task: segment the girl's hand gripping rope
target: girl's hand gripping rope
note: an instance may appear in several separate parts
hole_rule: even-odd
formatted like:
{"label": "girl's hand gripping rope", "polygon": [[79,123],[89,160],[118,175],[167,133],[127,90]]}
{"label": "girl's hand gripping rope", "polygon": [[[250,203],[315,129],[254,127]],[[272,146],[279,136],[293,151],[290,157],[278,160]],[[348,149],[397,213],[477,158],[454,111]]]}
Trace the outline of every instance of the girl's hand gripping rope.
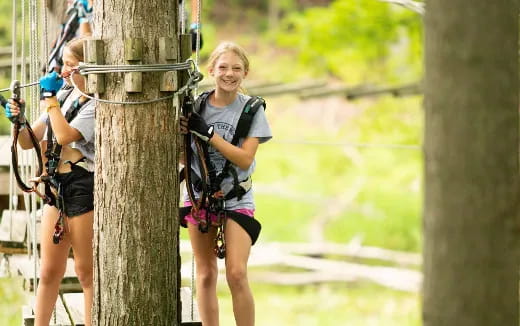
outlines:
{"label": "girl's hand gripping rope", "polygon": [[18,100],[10,99],[5,103],[4,107],[4,111],[6,116],[13,124],[18,123],[22,125],[24,125],[26,120],[25,117],[25,101],[23,100]]}

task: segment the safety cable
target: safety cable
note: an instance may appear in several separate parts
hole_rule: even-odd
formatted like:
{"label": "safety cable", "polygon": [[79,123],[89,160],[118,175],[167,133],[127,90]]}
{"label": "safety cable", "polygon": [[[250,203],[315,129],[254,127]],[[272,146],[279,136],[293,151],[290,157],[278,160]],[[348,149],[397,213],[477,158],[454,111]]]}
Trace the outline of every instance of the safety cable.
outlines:
{"label": "safety cable", "polygon": [[[39,85],[39,81],[35,82],[34,82],[27,84],[21,85],[16,87],[17,89],[20,88],[24,88],[33,86],[38,85]],[[10,88],[2,88],[4,89],[0,89],[0,93],[3,92],[9,91],[12,89]]]}
{"label": "safety cable", "polygon": [[[97,65],[80,63],[78,70],[81,75],[114,73],[119,72],[155,72],[176,71],[193,69],[194,71],[198,72],[194,62],[191,58],[186,61],[187,62],[174,64],[154,64],[132,65]],[[39,81],[18,86],[18,88],[23,88],[38,85]],[[0,93],[3,92],[10,91],[12,88],[4,88],[0,89]]]}
{"label": "safety cable", "polygon": [[78,71],[81,75],[96,74],[101,74],[123,72],[123,73],[130,72],[158,72],[173,71],[188,70],[194,66],[193,60],[189,59],[185,63],[165,64],[147,64],[125,65],[101,65],[80,63],[78,67]]}
{"label": "safety cable", "polygon": [[73,86],[79,91],[81,95],[85,96],[85,97],[95,101],[109,104],[128,105],[136,105],[153,103],[173,98],[176,96],[185,92],[189,89],[193,89],[198,83],[202,79],[202,75],[197,72],[190,74],[190,78],[184,86],[176,91],[172,94],[167,96],[155,99],[142,101],[118,101],[106,100],[94,97],[87,94],[80,90],[74,82],[72,77],[76,72],[73,71],[70,79]]}

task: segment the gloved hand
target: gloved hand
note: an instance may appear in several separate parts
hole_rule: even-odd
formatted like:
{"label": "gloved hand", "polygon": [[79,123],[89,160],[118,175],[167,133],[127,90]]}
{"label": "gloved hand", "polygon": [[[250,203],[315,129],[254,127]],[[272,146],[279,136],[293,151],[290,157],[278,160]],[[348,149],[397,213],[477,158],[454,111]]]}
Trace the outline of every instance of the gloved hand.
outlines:
{"label": "gloved hand", "polygon": [[208,126],[204,120],[198,113],[192,112],[188,118],[188,131],[192,133],[204,141],[207,142],[213,137],[214,133],[214,126]]}
{"label": "gloved hand", "polygon": [[26,119],[25,118],[25,101],[21,100],[18,102],[12,99],[8,99],[10,100],[6,103],[4,108],[6,117],[14,124],[15,123],[20,122],[22,125],[25,124]]}
{"label": "gloved hand", "polygon": [[63,78],[60,77],[56,71],[54,71],[50,73],[41,78],[40,79],[41,94],[41,98],[45,98],[49,97],[56,96],[57,91],[63,86],[64,82]]}
{"label": "gloved hand", "polygon": [[[192,45],[192,52],[194,52],[196,51],[197,39],[197,32],[200,28],[200,26],[196,23],[191,23],[189,31],[191,35]],[[199,49],[202,49],[203,43],[202,32],[200,35],[200,44]]]}

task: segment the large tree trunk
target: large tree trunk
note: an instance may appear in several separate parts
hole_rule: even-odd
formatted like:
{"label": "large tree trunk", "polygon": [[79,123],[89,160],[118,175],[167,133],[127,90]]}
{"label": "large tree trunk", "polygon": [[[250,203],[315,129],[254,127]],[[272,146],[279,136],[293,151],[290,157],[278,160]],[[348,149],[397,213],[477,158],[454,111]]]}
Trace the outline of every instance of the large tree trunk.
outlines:
{"label": "large tree trunk", "polygon": [[[95,262],[93,319],[94,325],[116,326],[121,325],[180,325],[178,226],[178,162],[176,141],[177,123],[176,110],[171,99],[151,104],[127,106],[98,103],[96,114],[96,155],[94,243]],[[143,63],[158,63],[159,37],[177,37],[177,1],[165,0],[96,0],[94,7],[95,27],[94,38],[105,40],[105,64],[125,64],[124,41],[128,38],[143,38]],[[128,96],[124,89],[124,76],[119,73],[106,74],[106,92],[102,98],[113,100],[136,101],[161,97],[168,94],[159,92],[159,73],[143,73],[143,92]],[[178,52],[178,43],[174,50]]]}
{"label": "large tree trunk", "polygon": [[424,220],[424,285],[423,320],[425,326],[478,326],[519,325],[519,263],[518,250],[519,166],[518,31],[518,1],[510,0],[491,3],[487,0],[427,1],[425,21],[426,30],[425,47],[426,70],[425,89],[425,197]]}

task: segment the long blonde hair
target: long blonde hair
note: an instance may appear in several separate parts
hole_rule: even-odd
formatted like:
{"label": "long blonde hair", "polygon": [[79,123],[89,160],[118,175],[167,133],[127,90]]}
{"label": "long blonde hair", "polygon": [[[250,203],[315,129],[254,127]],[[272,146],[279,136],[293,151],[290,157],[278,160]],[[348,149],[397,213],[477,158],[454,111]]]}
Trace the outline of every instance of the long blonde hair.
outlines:
{"label": "long blonde hair", "polygon": [[244,65],[244,69],[246,73],[249,71],[249,60],[246,51],[242,47],[237,44],[233,42],[226,41],[219,44],[214,50],[211,54],[208,61],[208,68],[213,69],[217,60],[223,54],[227,52],[232,52],[236,54],[242,61]]}

